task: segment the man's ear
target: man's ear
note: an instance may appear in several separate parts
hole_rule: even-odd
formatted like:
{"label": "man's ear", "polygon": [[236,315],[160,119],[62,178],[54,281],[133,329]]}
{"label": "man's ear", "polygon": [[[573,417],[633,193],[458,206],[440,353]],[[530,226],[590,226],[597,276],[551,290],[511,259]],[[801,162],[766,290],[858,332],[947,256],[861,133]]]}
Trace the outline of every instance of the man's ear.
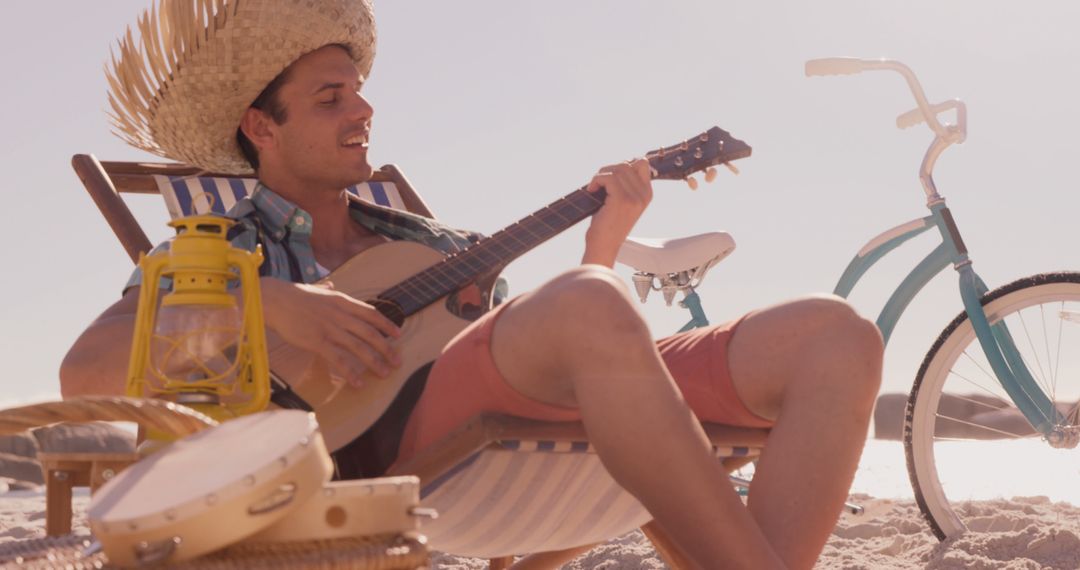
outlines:
{"label": "man's ear", "polygon": [[259,109],[252,107],[248,107],[245,111],[240,123],[240,128],[244,134],[260,152],[274,144],[275,134],[271,127],[272,121],[271,117]]}

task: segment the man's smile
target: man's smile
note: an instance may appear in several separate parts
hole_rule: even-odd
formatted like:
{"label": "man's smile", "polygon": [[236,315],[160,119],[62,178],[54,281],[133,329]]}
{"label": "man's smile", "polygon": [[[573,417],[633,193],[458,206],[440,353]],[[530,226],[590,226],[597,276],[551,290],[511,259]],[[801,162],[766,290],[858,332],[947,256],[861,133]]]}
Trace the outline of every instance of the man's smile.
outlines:
{"label": "man's smile", "polygon": [[368,146],[367,133],[356,134],[345,139],[341,145],[350,148],[361,148],[366,150]]}

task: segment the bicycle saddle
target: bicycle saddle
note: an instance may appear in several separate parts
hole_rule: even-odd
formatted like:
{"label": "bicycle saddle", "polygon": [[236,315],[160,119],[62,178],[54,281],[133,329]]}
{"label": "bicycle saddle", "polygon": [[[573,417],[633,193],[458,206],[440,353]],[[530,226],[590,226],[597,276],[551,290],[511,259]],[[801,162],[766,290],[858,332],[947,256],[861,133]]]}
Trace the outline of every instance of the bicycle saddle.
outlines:
{"label": "bicycle saddle", "polygon": [[725,232],[711,232],[688,237],[668,239],[628,238],[620,248],[616,260],[641,272],[662,275],[687,271],[706,265],[714,265],[734,251],[735,243],[731,235]]}

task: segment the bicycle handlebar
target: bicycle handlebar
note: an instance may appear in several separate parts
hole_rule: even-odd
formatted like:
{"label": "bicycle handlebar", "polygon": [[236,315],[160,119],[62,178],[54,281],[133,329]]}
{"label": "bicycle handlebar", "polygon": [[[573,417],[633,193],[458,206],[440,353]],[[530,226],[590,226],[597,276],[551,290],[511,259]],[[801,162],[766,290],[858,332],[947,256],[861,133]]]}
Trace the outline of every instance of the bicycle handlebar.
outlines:
{"label": "bicycle handlebar", "polygon": [[[928,102],[920,83],[912,71],[904,63],[886,59],[870,60],[848,57],[835,57],[809,60],[805,64],[805,73],[807,77],[826,75],[848,75],[860,73],[864,71],[889,70],[899,73],[904,77],[917,103],[917,108],[902,115],[897,118],[897,126],[902,129],[925,121],[932,131],[940,137],[951,142],[962,142],[966,137],[966,106],[962,101],[956,99],[933,105]],[[941,124],[937,117],[938,114],[953,108],[957,109],[957,122],[955,126]]]}
{"label": "bicycle handlebar", "polygon": [[[915,108],[897,117],[896,124],[899,129],[905,129],[919,124],[925,121],[921,108]],[[956,99],[952,99],[941,103],[930,105],[931,112],[936,116],[943,112],[956,108],[960,108],[965,107],[962,101]]]}
{"label": "bicycle handlebar", "polygon": [[843,57],[834,57],[809,60],[805,63],[805,76],[842,75],[859,74],[863,69],[863,61],[857,58]]}

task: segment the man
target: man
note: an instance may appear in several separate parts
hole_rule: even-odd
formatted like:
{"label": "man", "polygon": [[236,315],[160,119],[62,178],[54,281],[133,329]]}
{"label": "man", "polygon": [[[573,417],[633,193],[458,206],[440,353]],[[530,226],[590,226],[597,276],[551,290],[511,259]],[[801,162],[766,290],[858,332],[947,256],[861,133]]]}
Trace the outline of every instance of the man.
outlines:
{"label": "man", "polygon": [[[610,269],[619,247],[651,199],[647,162],[638,160],[602,168],[589,183],[589,190],[606,189],[607,202],[591,219],[581,265],[487,313],[450,342],[436,361],[401,435],[397,461],[405,460],[481,411],[560,421],[581,419],[605,466],[622,486],[635,495],[686,553],[705,568],[811,567],[835,523],[860,455],[880,377],[882,343],[877,328],[836,297],[810,297],[755,311],[732,323],[686,333],[654,343],[625,286]],[[252,0],[227,5],[201,30],[194,15],[167,23],[176,37],[200,38],[178,46],[176,62],[123,42],[112,91],[118,129],[136,146],[215,171],[238,172],[254,167],[260,188],[229,213],[241,222],[234,244],[263,243],[269,257],[261,284],[267,327],[288,342],[325,358],[336,376],[354,384],[365,369],[383,377],[399,364],[398,327],[369,305],[314,282],[357,254],[394,238],[420,241],[449,253],[465,246],[476,237],[421,218],[390,213],[350,200],[343,189],[372,175],[366,155],[373,109],[361,93],[374,53],[374,25],[369,0],[317,0],[304,3]],[[122,299],[104,312],[78,339],[63,363],[60,376],[65,396],[122,392],[140,280],[136,273]],[[711,452],[698,420],[773,429],[758,466],[748,508],[744,508]],[[158,10],[163,19],[192,8],[194,0],[178,0],[174,10]],[[140,92],[155,94],[146,104]]]}

